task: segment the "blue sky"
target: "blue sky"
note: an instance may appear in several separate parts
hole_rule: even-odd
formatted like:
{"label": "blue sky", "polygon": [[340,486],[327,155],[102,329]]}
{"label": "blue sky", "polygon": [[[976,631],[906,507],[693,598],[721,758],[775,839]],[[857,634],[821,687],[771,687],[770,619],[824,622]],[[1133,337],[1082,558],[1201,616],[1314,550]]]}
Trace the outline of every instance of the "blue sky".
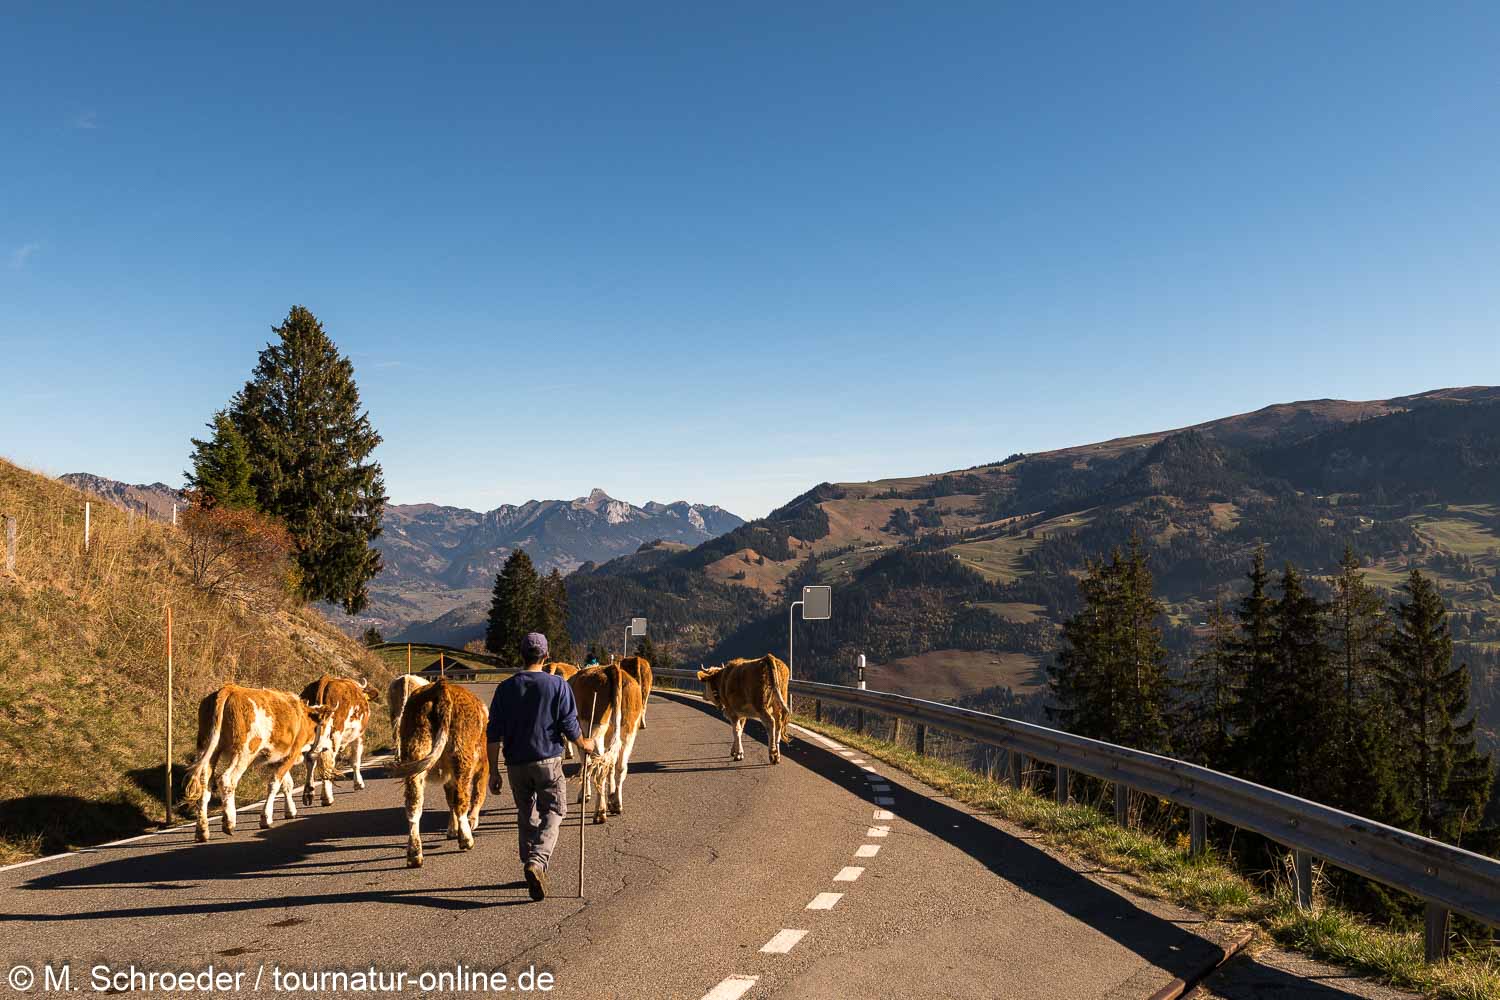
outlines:
{"label": "blue sky", "polygon": [[290,304],[307,304],[354,362],[394,502],[430,500],[478,508],[603,488],[627,500],[691,498],[757,516],[815,483],[947,470],[1028,451],[1184,424],[1300,397],[1372,398],[1500,378],[1500,8],[1492,4],[1263,3],[987,4],[597,4],[256,6],[237,13],[186,4],[115,11],[58,3],[8,7],[0,65],[0,454],[39,470],[178,482],[190,438],[239,385]]}

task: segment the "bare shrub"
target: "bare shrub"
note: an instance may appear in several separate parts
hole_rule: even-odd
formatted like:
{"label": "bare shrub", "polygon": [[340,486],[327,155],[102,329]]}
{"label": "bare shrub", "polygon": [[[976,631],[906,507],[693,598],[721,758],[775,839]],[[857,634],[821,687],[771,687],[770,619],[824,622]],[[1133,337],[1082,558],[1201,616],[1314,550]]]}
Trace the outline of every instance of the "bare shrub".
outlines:
{"label": "bare shrub", "polygon": [[227,586],[243,583],[264,588],[282,588],[286,586],[293,545],[290,535],[280,523],[254,510],[217,506],[207,502],[197,497],[179,521],[187,540],[186,552],[187,566],[193,585],[210,595],[219,593]]}

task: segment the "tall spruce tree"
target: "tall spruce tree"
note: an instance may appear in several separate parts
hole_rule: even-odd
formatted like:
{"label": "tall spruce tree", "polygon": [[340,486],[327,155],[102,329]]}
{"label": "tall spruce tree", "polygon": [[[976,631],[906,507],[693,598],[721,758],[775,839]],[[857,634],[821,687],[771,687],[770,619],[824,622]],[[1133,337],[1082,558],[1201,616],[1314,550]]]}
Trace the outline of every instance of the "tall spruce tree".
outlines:
{"label": "tall spruce tree", "polygon": [[1300,795],[1327,802],[1335,788],[1339,762],[1336,717],[1337,675],[1333,672],[1331,654],[1327,640],[1327,615],[1325,605],[1308,593],[1299,572],[1289,562],[1283,569],[1275,615],[1278,663],[1277,699],[1268,707],[1276,720],[1267,730],[1280,734],[1280,747],[1266,747],[1270,760],[1281,759],[1274,772],[1265,776],[1269,782]]}
{"label": "tall spruce tree", "polygon": [[213,432],[208,440],[190,439],[194,449],[190,459],[192,468],[184,474],[189,487],[198,492],[204,501],[220,507],[243,509],[257,507],[257,496],[252,481],[253,469],[248,445],[225,411],[220,410],[207,425]]}
{"label": "tall spruce tree", "polygon": [[1080,589],[1084,607],[1063,625],[1063,644],[1048,672],[1054,704],[1048,711],[1072,732],[1153,752],[1167,750],[1166,704],[1169,691],[1165,652],[1159,620],[1164,610],[1152,593],[1153,581],[1140,539],[1132,535],[1126,554],[1114,549],[1107,563],[1090,563]]}
{"label": "tall spruce tree", "polygon": [[229,418],[247,445],[253,469],[251,479],[260,509],[282,521],[295,541],[304,597],[340,603],[349,613],[356,613],[367,604],[367,584],[381,569],[380,554],[369,544],[379,535],[386,499],[381,467],[368,459],[381,440],[361,406],[351,362],[340,354],[314,315],[303,306],[294,306],[275,332],[279,339],[262,350],[251,378],[230,403]]}
{"label": "tall spruce tree", "polygon": [[1379,594],[1367,584],[1353,549],[1346,545],[1328,612],[1337,694],[1334,713],[1340,744],[1335,765],[1338,777],[1326,801],[1331,805],[1382,821],[1395,820],[1400,812],[1390,721],[1395,715],[1385,688],[1380,683],[1389,631],[1383,602]]}
{"label": "tall spruce tree", "polygon": [[1271,703],[1273,690],[1278,681],[1274,601],[1269,592],[1269,575],[1266,569],[1264,547],[1257,547],[1249,574],[1250,589],[1240,601],[1235,614],[1238,633],[1233,649],[1242,687],[1241,695],[1236,703],[1235,736],[1231,756],[1235,774],[1260,781],[1262,775],[1258,751],[1251,734],[1259,734],[1264,707]]}
{"label": "tall spruce tree", "polygon": [[485,640],[486,648],[511,669],[521,667],[519,651],[520,640],[530,632],[544,628],[541,583],[532,561],[523,549],[516,549],[506,560],[494,584]]}
{"label": "tall spruce tree", "polygon": [[1184,720],[1181,750],[1189,759],[1207,766],[1222,769],[1232,766],[1231,753],[1234,725],[1241,685],[1235,652],[1235,621],[1218,599],[1207,618],[1209,634],[1189,663],[1182,682],[1180,706]]}
{"label": "tall spruce tree", "polygon": [[1396,720],[1393,739],[1404,802],[1399,824],[1420,833],[1455,844],[1462,844],[1479,826],[1494,778],[1492,761],[1476,747],[1475,720],[1468,708],[1470,679],[1467,664],[1453,665],[1453,645],[1441,596],[1431,581],[1414,569],[1403,588],[1405,596],[1393,609],[1394,623],[1381,676]]}
{"label": "tall spruce tree", "polygon": [[539,629],[547,636],[552,659],[571,663],[573,656],[573,646],[568,630],[569,607],[565,580],[555,566],[539,584]]}

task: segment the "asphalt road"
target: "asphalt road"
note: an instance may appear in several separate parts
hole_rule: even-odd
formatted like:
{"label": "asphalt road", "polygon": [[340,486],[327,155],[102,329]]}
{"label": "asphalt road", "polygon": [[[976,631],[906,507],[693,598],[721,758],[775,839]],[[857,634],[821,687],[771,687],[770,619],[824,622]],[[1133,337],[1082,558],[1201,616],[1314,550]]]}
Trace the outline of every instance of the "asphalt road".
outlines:
{"label": "asphalt road", "polygon": [[[241,806],[240,833],[197,846],[188,827],[0,873],[0,973],[21,962],[38,974],[68,965],[75,991],[93,991],[95,965],[121,970],[242,973],[237,994],[286,992],[286,975],[337,971],[408,975],[402,995],[423,995],[421,973],[483,972],[505,972],[510,993],[528,968],[552,975],[550,996],[600,998],[866,997],[1143,998],[1217,954],[1214,933],[1189,913],[1127,896],[1096,875],[1082,874],[1030,843],[1022,833],[982,817],[887,768],[799,733],[780,766],[769,767],[759,725],[748,726],[746,762],[729,761],[729,727],[715,712],[690,698],[656,696],[626,784],[624,815],[588,829],[585,898],[576,897],[579,818],[571,811],[552,868],[552,896],[532,904],[520,877],[509,788],[486,802],[473,853],[443,839],[447,816],[440,789],[429,788],[425,868],[406,869],[400,784],[368,768],[366,791],[341,783],[331,807],[315,806],[265,832],[258,828],[258,810]],[[496,991],[429,982],[431,996],[477,996]],[[360,996],[359,981],[324,981],[320,996]],[[160,982],[137,995],[173,995]]]}

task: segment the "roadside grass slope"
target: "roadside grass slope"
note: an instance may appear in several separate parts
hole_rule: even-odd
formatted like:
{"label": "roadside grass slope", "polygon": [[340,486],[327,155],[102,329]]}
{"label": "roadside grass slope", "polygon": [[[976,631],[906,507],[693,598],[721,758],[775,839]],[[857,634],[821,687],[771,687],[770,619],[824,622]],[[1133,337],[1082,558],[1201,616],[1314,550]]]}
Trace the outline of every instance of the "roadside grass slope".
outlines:
{"label": "roadside grass slope", "polygon": [[[270,581],[257,581],[211,597],[193,585],[186,559],[186,539],[178,528],[136,517],[95,498],[92,504],[90,547],[83,548],[84,493],[0,459],[0,513],[18,519],[17,572],[7,576],[0,561],[0,863],[127,835],[163,820],[166,724],[165,607],[174,608],[173,752],[175,795],[180,798],[187,763],[193,758],[199,699],[226,682],[297,691],[324,671],[366,678],[383,690],[393,670]],[[265,778],[253,767],[242,784],[245,800],[260,798]],[[375,710],[371,748],[387,740],[385,712]]]}

